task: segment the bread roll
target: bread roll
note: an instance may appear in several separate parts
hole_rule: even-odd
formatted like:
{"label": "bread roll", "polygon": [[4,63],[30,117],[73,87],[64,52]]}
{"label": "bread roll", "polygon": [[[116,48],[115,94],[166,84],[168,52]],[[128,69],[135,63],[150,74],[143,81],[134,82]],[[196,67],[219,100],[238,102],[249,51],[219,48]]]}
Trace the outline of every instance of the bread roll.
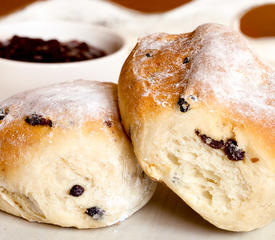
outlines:
{"label": "bread roll", "polygon": [[161,33],[141,38],[124,64],[119,81],[119,104],[123,123],[133,143],[136,155],[144,171],[154,179],[164,183],[204,218],[219,228],[234,231],[247,231],[262,227],[272,221],[275,216],[275,89],[274,85],[275,70],[261,62],[249,49],[246,42],[239,34],[224,26],[216,24],[207,24],[198,27],[194,32],[176,35]]}
{"label": "bread roll", "polygon": [[150,199],[156,186],[144,173],[138,165],[130,143],[122,128],[117,107],[117,85],[110,83],[102,83],[90,81],[74,81],[33,90],[16,95],[0,103],[0,208],[4,211],[24,218],[28,220],[54,224],[65,227],[88,228],[95,228],[107,226],[123,220],[144,206]]}

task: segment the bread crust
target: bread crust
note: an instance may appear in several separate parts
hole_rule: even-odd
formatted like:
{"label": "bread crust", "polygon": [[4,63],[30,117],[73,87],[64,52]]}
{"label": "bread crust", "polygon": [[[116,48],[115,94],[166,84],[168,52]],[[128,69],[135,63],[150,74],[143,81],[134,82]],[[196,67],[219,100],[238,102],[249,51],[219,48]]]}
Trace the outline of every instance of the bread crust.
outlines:
{"label": "bread crust", "polygon": [[[130,143],[121,125],[117,105],[117,84],[88,81],[75,81],[50,86],[22,93],[0,103],[1,108],[8,109],[8,113],[0,123],[0,209],[28,220],[54,224],[66,227],[87,228],[95,228],[108,226],[123,220],[145,205],[151,197],[155,189],[155,184],[143,174],[141,169],[138,165]],[[79,185],[84,189],[80,196],[73,196],[70,191],[74,185]],[[88,216],[87,212],[89,208],[93,208]],[[37,115],[42,118],[38,124]],[[34,113],[36,118],[32,118]]]}
{"label": "bread crust", "polygon": [[[127,59],[122,69],[118,86],[119,105],[123,124],[133,143],[135,152],[142,167],[152,178],[165,183],[193,208],[209,221],[221,228],[234,231],[247,231],[263,226],[275,218],[275,209],[274,205],[275,195],[273,190],[275,185],[275,89],[274,85],[275,73],[271,66],[265,64],[251,52],[246,42],[240,35],[229,28],[218,24],[206,24],[200,26],[193,32],[184,34],[172,35],[163,33],[150,35],[140,40]],[[184,137],[196,141],[197,146],[202,147],[200,138],[195,133],[196,129],[215,140],[221,140],[236,139],[240,147],[245,150],[246,156],[242,163],[234,162],[231,169],[237,169],[244,176],[243,181],[247,182],[246,187],[251,188],[247,193],[248,198],[237,203],[246,206],[237,208],[243,216],[247,213],[247,218],[234,215],[222,218],[214,214],[203,211],[201,205],[196,204],[188,195],[188,190],[185,192],[168,179],[173,164],[166,162],[165,157],[161,157],[161,152],[168,152],[168,147],[163,150],[162,144],[170,144],[169,139],[172,132],[178,125],[178,131],[172,133]],[[255,210],[255,218],[259,217],[258,221],[250,221],[248,215],[253,216],[253,208],[256,202],[264,207]],[[270,185],[263,190],[260,186],[253,186],[262,177]],[[183,99],[188,105],[188,111],[181,113],[180,104],[179,99]],[[258,173],[254,180],[249,175],[249,171]],[[211,148],[204,143],[205,152],[209,152]],[[213,154],[221,154],[222,150],[212,150]],[[187,141],[183,141],[178,145],[185,146]],[[226,161],[222,155],[218,161]],[[260,212],[265,210],[267,214],[263,216]],[[176,167],[185,168],[183,163]],[[264,198],[259,199],[262,190]],[[252,194],[256,198],[253,202]],[[242,203],[247,200],[249,204]]]}
{"label": "bread crust", "polygon": [[[259,140],[260,145],[265,146],[264,150],[271,160],[270,164],[275,172],[275,150],[274,146],[275,140],[275,104],[274,97],[275,93],[274,80],[275,76],[272,67],[261,62],[258,57],[254,55],[248,47],[246,41],[237,33],[226,27],[216,24],[206,24],[197,28],[194,32],[176,35],[164,34],[153,34],[140,40],[125,62],[121,72],[119,84],[119,104],[123,121],[127,131],[131,122],[140,121],[146,116],[153,115],[164,111],[168,108],[175,109],[180,96],[188,97],[194,95],[198,100],[192,108],[204,106],[211,110],[219,111],[237,125],[245,125]],[[248,85],[243,91],[244,96],[230,97],[231,91],[224,93],[228,97],[220,96],[215,93],[214,84],[218,82],[222,74],[231,71],[239,72],[242,78],[238,81]],[[214,39],[222,45],[225,50],[220,58],[213,57],[218,52],[213,50],[215,42],[208,46]],[[236,58],[244,53],[248,55],[247,63]],[[212,83],[205,78],[212,74],[216,75],[217,80]],[[226,79],[219,84],[222,92],[227,87],[224,83],[233,79]],[[227,61],[236,62],[234,66],[222,66]],[[255,72],[249,73],[254,68],[259,69],[256,76],[260,79],[255,80]],[[183,64],[185,56],[191,59],[189,63]],[[225,49],[237,48],[235,54]],[[254,104],[257,100],[264,105],[260,106]],[[151,53],[154,57],[146,57],[146,53]],[[195,79],[200,74],[205,74],[205,76]],[[248,101],[254,97],[253,103]],[[230,53],[234,55],[228,59]],[[246,96],[248,100],[241,99]],[[200,70],[203,65],[207,66]],[[252,91],[259,88],[257,92]],[[154,41],[157,46],[153,46]],[[232,85],[237,83],[232,81]]]}

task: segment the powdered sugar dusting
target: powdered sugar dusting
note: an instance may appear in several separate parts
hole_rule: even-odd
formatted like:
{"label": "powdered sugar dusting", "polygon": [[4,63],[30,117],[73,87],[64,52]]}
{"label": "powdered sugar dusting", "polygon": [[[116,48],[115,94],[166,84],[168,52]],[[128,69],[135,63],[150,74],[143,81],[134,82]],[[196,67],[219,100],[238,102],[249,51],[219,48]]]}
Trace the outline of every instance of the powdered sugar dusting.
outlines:
{"label": "powdered sugar dusting", "polygon": [[146,37],[142,38],[139,39],[139,49],[142,51],[150,49],[155,50],[160,50],[164,48],[169,46],[170,43],[171,45],[171,41],[169,41],[165,38],[169,36],[169,34],[163,33],[154,33]]}
{"label": "powdered sugar dusting", "polygon": [[[143,97],[151,96],[159,106],[166,107],[172,97],[180,91],[183,91],[182,96],[188,98],[190,95],[198,97],[198,100],[210,106],[214,111],[217,104],[224,106],[237,117],[237,115],[261,122],[269,127],[274,129],[275,113],[275,89],[274,85],[275,75],[274,69],[270,66],[263,64],[251,51],[248,47],[246,42],[240,35],[229,28],[218,24],[206,24],[200,26],[192,33],[179,35],[155,34],[141,39],[137,46],[134,56],[133,63],[133,72],[137,80],[143,83]],[[188,69],[182,61],[187,55],[190,60]],[[153,53],[156,57],[147,58],[143,55],[148,51]],[[166,88],[171,91],[165,91]],[[155,44],[151,43],[155,40]],[[174,82],[171,78],[175,78]]]}
{"label": "powdered sugar dusting", "polygon": [[[168,105],[169,99],[173,96],[168,92],[162,92],[166,97],[160,99],[160,92],[153,91],[158,85],[163,83],[163,79],[173,78],[176,72],[182,71],[185,67],[182,63],[182,57],[174,58],[173,64],[168,58],[163,60],[163,62],[158,64],[158,69],[151,67],[155,64],[153,59],[156,56],[160,57],[161,55],[165,58],[166,53],[173,54],[177,54],[178,49],[175,48],[175,44],[181,44],[189,39],[184,37],[184,35],[171,35],[164,33],[156,33],[145,37],[139,40],[136,50],[133,56],[133,72],[137,80],[143,84],[144,88],[143,96],[149,96],[153,97],[154,101],[160,105],[164,106]],[[175,88],[179,87],[178,83],[175,82],[174,85]],[[176,64],[177,68],[172,67]],[[147,54],[151,54],[148,58]],[[161,87],[165,88],[165,84]],[[179,36],[183,36],[180,39]]]}
{"label": "powdered sugar dusting", "polygon": [[203,25],[197,29],[193,37],[195,51],[191,51],[190,56],[192,60],[191,66],[185,77],[188,84],[185,92],[185,96],[199,92],[201,100],[208,103],[209,95],[213,95],[218,103],[225,106],[229,111],[238,113],[242,116],[256,120],[267,120],[263,122],[274,127],[275,111],[275,72],[271,67],[263,64],[249,49],[246,42],[239,34],[224,26],[215,24]]}
{"label": "powdered sugar dusting", "polygon": [[9,113],[3,120],[0,125],[0,129],[12,121],[24,119],[25,117],[35,113],[39,114],[52,120],[55,126],[65,127],[72,126],[80,126],[88,120],[96,120],[100,119],[104,120],[114,115],[117,116],[116,93],[116,88],[114,84],[110,83],[104,83],[92,81],[77,80],[77,81],[63,83],[32,90],[18,94],[0,103],[0,107],[9,108]]}

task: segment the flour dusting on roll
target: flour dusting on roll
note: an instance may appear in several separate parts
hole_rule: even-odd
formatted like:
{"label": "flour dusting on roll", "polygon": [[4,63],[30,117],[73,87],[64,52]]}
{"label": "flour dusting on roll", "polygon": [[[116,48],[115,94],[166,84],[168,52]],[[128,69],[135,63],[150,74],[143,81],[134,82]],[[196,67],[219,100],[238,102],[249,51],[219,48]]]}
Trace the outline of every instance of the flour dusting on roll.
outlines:
{"label": "flour dusting on roll", "polygon": [[172,35],[163,33],[150,35],[141,39],[126,61],[122,69],[119,81],[119,103],[123,124],[133,143],[136,155],[144,171],[153,178],[166,184],[197,212],[210,222],[220,228],[233,231],[247,231],[262,227],[272,221],[275,217],[275,96],[275,70],[262,62],[249,49],[246,42],[239,34],[224,26],[216,24],[204,24],[191,33]]}
{"label": "flour dusting on roll", "polygon": [[111,225],[123,220],[144,206],[150,199],[155,189],[155,184],[144,173],[138,165],[130,143],[121,125],[117,105],[117,86],[112,83],[103,83],[92,81],[82,81],[77,81],[48,86],[18,94],[0,103],[0,209],[4,211],[24,218],[28,220],[54,224],[66,227],[87,228],[96,228]]}

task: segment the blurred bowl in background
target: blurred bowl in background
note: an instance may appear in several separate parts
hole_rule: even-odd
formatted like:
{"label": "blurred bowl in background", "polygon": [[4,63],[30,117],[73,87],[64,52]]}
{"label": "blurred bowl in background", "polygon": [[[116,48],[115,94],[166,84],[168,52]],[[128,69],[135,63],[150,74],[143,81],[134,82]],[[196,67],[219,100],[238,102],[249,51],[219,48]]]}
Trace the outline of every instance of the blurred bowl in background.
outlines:
{"label": "blurred bowl in background", "polygon": [[[233,27],[238,31],[244,35],[248,40],[252,50],[263,60],[267,63],[271,64],[271,65],[275,66],[275,36],[272,36],[271,32],[268,34],[270,28],[274,34],[274,27],[275,15],[274,11],[275,7],[275,4],[264,4],[260,4],[254,5],[240,11],[233,19]],[[252,36],[255,35],[255,37]]]}
{"label": "blurred bowl in background", "polygon": [[17,61],[0,58],[0,101],[18,92],[50,84],[78,79],[105,81],[117,82],[121,67],[128,53],[124,40],[122,37],[108,29],[87,24],[56,21],[50,22],[32,22],[0,24],[0,41],[6,41],[16,34],[23,37],[42,38],[43,40],[56,39],[63,42],[73,40],[83,41],[97,48],[104,50],[108,55],[95,59],[76,62],[64,63],[36,63]]}

